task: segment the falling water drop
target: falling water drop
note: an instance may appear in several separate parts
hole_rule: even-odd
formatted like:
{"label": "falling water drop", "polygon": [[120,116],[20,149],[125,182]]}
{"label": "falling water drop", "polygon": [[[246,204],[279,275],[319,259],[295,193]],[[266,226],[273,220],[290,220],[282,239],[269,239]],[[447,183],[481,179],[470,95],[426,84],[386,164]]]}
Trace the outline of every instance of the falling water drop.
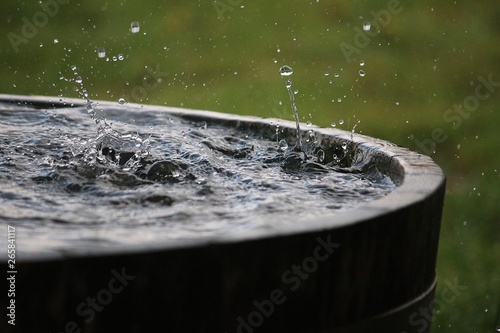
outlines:
{"label": "falling water drop", "polygon": [[293,69],[289,66],[285,65],[280,68],[280,72],[281,76],[289,76],[293,74]]}
{"label": "falling water drop", "polygon": [[365,65],[365,61],[363,60],[360,61],[360,66],[364,66]]}
{"label": "falling water drop", "polygon": [[343,125],[344,124],[344,120],[342,119],[340,119],[339,122],[340,125]]}
{"label": "falling water drop", "polygon": [[130,27],[130,31],[133,33],[138,33],[140,30],[140,26],[139,22],[135,21],[131,23]]}
{"label": "falling water drop", "polygon": [[58,39],[54,39],[53,43],[54,41],[54,44],[58,44],[59,42],[59,40]]}
{"label": "falling water drop", "polygon": [[75,82],[81,84],[83,81],[81,76],[77,76],[75,80]]}
{"label": "falling water drop", "polygon": [[120,105],[124,105],[125,103],[125,99],[123,98],[119,98],[118,102]]}
{"label": "falling water drop", "polygon": [[365,31],[369,31],[371,28],[371,23],[369,22],[365,22],[367,23],[363,23],[363,30]]}
{"label": "falling water drop", "polygon": [[332,127],[336,127],[337,126],[336,122],[332,122],[331,125]]}
{"label": "falling water drop", "polygon": [[124,61],[124,57],[123,54],[118,54],[118,60],[122,61],[123,59]]}
{"label": "falling water drop", "polygon": [[98,58],[104,58],[106,56],[106,52],[105,48],[101,47],[97,49],[97,54]]}
{"label": "falling water drop", "polygon": [[359,73],[360,76],[363,77],[367,74],[362,70],[360,70]]}

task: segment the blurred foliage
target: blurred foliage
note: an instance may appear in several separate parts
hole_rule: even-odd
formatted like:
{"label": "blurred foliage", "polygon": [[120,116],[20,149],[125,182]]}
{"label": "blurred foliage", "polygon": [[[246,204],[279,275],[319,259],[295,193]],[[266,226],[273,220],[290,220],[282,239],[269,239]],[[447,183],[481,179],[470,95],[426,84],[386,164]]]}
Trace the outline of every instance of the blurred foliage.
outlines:
{"label": "blurred foliage", "polygon": [[[434,328],[435,332],[488,332],[493,330],[499,305],[500,283],[500,225],[499,155],[500,141],[498,134],[500,96],[498,87],[458,124],[446,120],[445,112],[474,94],[480,76],[500,82],[500,3],[496,1],[400,1],[400,12],[392,15],[377,32],[374,14],[386,9],[397,1],[338,0],[283,1],[243,0],[197,1],[127,1],[115,2],[89,1],[55,5],[55,0],[42,2],[5,1],[0,5],[4,31],[0,45],[1,93],[77,97],[71,65],[76,65],[92,98],[96,99],[168,105],[258,116],[292,119],[283,80],[277,70],[285,64],[294,68],[293,87],[298,90],[297,101],[301,117],[323,127],[345,120],[339,127],[350,131],[359,119],[358,132],[392,141],[403,146],[429,153],[444,170],[448,179],[437,271],[441,281],[456,279],[469,287],[467,291],[435,316]],[[342,53],[341,45],[356,45],[356,36],[366,22],[371,22],[369,41],[348,58]],[[434,129],[441,129],[447,139],[436,145],[434,154],[417,143],[432,139]],[[23,36],[23,26],[35,19],[38,25],[28,38]],[[40,3],[52,4],[51,14],[44,19]],[[141,31],[134,34],[129,31],[131,21],[140,21]],[[106,48],[107,58],[97,58],[96,49]],[[125,59],[114,61],[121,54]]]}

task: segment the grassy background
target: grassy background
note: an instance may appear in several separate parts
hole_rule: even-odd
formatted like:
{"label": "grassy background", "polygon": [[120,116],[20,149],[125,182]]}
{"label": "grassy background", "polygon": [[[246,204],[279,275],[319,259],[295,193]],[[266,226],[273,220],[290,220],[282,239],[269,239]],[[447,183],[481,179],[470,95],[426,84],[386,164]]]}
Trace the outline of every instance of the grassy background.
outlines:
{"label": "grassy background", "polygon": [[[434,332],[491,332],[500,321],[500,225],[499,154],[500,96],[498,87],[472,112],[454,124],[444,118],[446,110],[462,104],[467,96],[473,96],[480,76],[500,82],[500,3],[496,1],[400,1],[401,12],[391,16],[387,24],[350,58],[346,58],[340,47],[341,43],[355,45],[356,28],[361,30],[363,22],[374,21],[371,11],[387,10],[389,1],[343,0],[336,1],[314,0],[307,1],[221,0],[225,7],[219,13],[213,1],[124,1],[113,3],[92,0],[59,5],[58,11],[15,48],[8,38],[22,38],[23,18],[31,22],[41,8],[38,2],[3,2],[0,6],[4,30],[0,45],[0,93],[76,96],[70,65],[76,65],[93,99],[116,100],[123,97],[129,102],[187,107],[258,116],[292,119],[283,78],[277,73],[281,65],[290,65],[295,71],[292,78],[301,117],[321,126],[336,125],[349,131],[360,120],[357,131],[367,135],[386,139],[418,151],[423,149],[416,142],[431,139],[433,130],[441,129],[446,136],[444,142],[436,144],[432,157],[444,170],[448,178],[437,272],[441,281],[457,281],[469,289],[435,315]],[[131,21],[140,21],[141,31],[133,35],[129,30]],[[97,58],[96,50],[100,47],[106,47],[108,60]],[[156,72],[162,82],[153,82],[150,72]],[[360,76],[358,70],[365,70],[366,76]],[[112,61],[121,54],[125,59]]]}

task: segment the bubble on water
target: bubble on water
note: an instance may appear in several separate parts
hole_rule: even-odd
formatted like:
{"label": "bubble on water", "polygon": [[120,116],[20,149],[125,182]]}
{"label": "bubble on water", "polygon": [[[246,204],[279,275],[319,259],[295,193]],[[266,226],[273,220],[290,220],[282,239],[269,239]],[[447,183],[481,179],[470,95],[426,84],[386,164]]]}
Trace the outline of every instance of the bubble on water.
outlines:
{"label": "bubble on water", "polygon": [[81,76],[77,76],[75,80],[75,82],[80,84],[80,83],[84,82],[83,81]]}
{"label": "bubble on water", "polygon": [[343,125],[344,124],[344,120],[342,119],[340,119],[339,122],[340,125]]}
{"label": "bubble on water", "polygon": [[125,99],[123,98],[119,98],[118,102],[120,105],[124,105],[125,103]]}
{"label": "bubble on water", "polygon": [[364,66],[365,65],[365,61],[363,60],[360,61],[360,66]]}
{"label": "bubble on water", "polygon": [[53,40],[54,44],[58,44],[59,42],[59,40],[57,39],[55,39]]}
{"label": "bubble on water", "polygon": [[365,31],[369,31],[371,28],[371,23],[369,22],[365,22],[367,23],[363,23],[363,30]]}
{"label": "bubble on water", "polygon": [[140,30],[140,26],[139,22],[135,21],[131,23],[130,27],[130,31],[133,33],[138,33]]}
{"label": "bubble on water", "polygon": [[101,47],[97,49],[97,54],[98,58],[104,58],[106,56],[106,52],[105,48]]}
{"label": "bubble on water", "polygon": [[282,66],[279,71],[280,71],[280,75],[284,77],[285,76],[289,76],[293,74],[293,70],[290,66],[284,65],[286,66]]}
{"label": "bubble on water", "polygon": [[359,73],[360,76],[363,77],[367,74],[362,70],[360,70]]}
{"label": "bubble on water", "polygon": [[317,156],[319,162],[323,162],[325,159],[325,153],[321,148],[319,151],[318,149]]}
{"label": "bubble on water", "polygon": [[285,139],[282,139],[280,140],[278,145],[280,150],[283,151],[287,150],[288,148],[288,144]]}

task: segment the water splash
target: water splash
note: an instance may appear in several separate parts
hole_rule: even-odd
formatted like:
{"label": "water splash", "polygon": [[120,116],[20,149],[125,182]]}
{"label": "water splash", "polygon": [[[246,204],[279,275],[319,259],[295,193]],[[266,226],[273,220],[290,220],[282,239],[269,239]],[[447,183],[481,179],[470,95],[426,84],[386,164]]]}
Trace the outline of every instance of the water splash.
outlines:
{"label": "water splash", "polygon": [[[286,86],[290,99],[292,109],[294,118],[296,124],[297,136],[297,143],[294,149],[303,152],[302,138],[302,134],[300,128],[300,123],[299,118],[298,111],[295,100],[295,95],[292,89],[292,80],[288,79],[285,86]],[[282,77],[287,77],[293,75],[293,69],[289,66],[285,65],[280,68],[280,73]]]}
{"label": "water splash", "polygon": [[[79,86],[77,90],[81,97],[85,99],[87,112],[97,126],[97,136],[93,139],[89,140],[82,146],[72,150],[75,155],[82,155],[84,162],[89,165],[99,164],[114,168],[118,168],[127,171],[136,170],[140,165],[141,160],[149,155],[149,138],[143,139],[137,134],[133,135],[129,134],[123,134],[117,131],[107,122],[105,118],[98,117],[82,78],[78,72],[77,66],[72,65],[71,69],[76,77],[75,81]],[[125,104],[125,100],[121,97],[118,102],[121,105]]]}

